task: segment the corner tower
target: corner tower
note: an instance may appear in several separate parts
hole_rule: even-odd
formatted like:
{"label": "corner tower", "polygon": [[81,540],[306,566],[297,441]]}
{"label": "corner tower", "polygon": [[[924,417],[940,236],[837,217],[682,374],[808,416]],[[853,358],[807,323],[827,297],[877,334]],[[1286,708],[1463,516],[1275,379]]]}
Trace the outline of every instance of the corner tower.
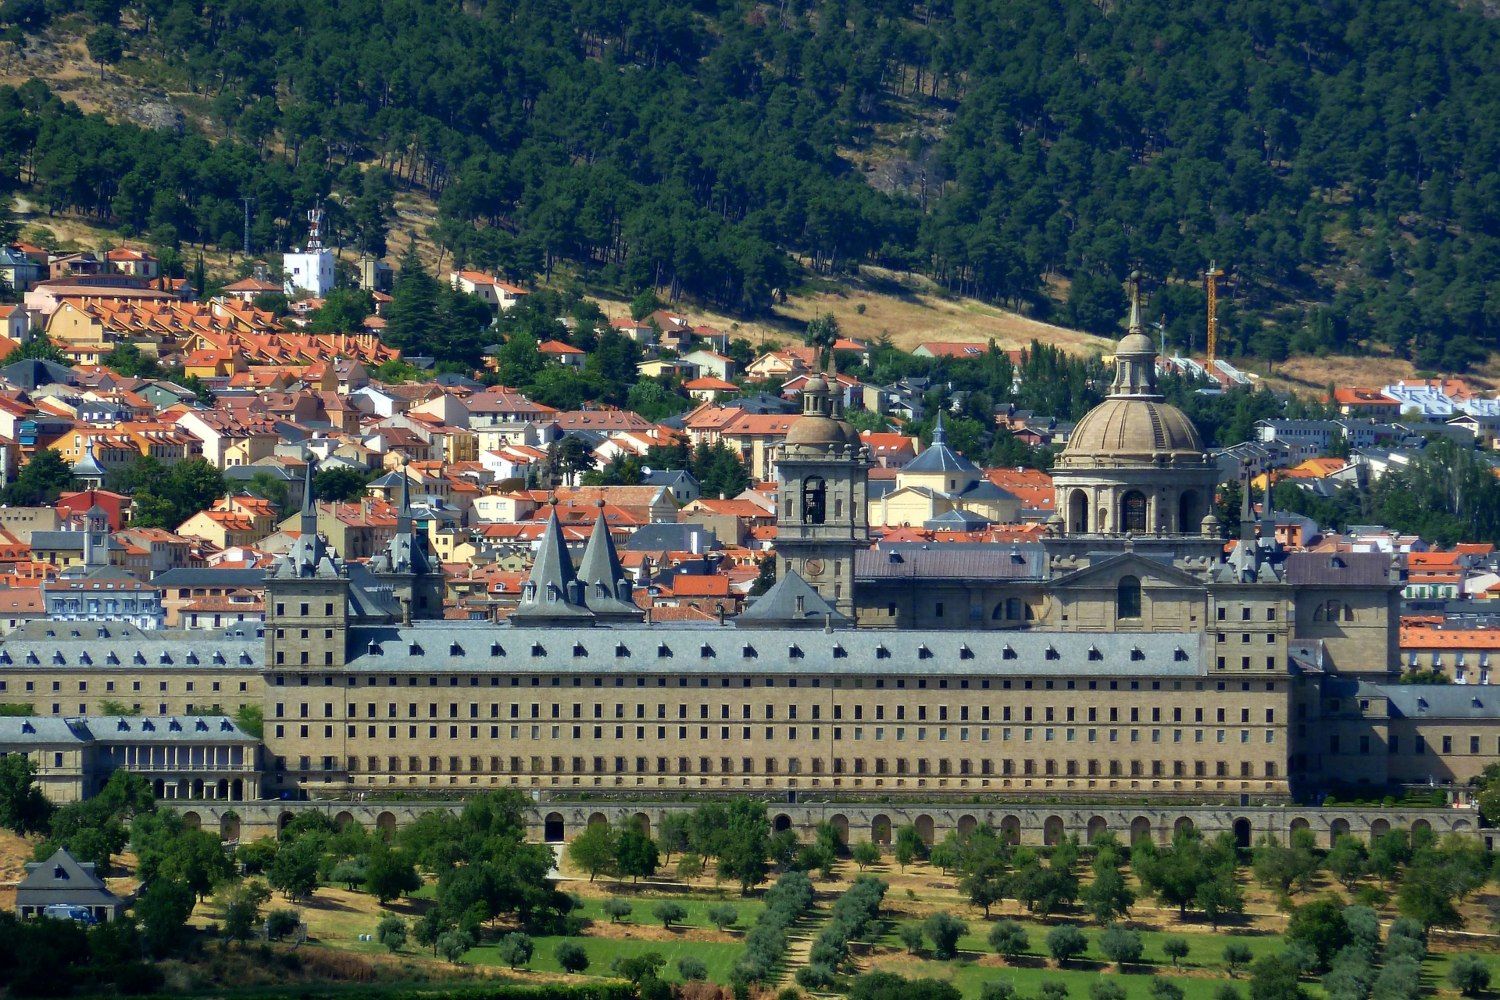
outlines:
{"label": "corner tower", "polygon": [[306,471],[298,538],[266,576],[266,606],[267,668],[344,668],[347,657],[347,631],[351,615],[350,606],[351,588],[347,567],[317,532],[317,514],[312,487],[317,464],[310,461]]}
{"label": "corner tower", "polygon": [[868,547],[867,480],[868,454],[853,426],[843,419],[839,385],[819,374],[808,380],[802,392],[802,415],[792,424],[776,462],[781,492],[778,508],[777,556],[779,578],[796,572],[843,616],[854,619],[854,553]]}

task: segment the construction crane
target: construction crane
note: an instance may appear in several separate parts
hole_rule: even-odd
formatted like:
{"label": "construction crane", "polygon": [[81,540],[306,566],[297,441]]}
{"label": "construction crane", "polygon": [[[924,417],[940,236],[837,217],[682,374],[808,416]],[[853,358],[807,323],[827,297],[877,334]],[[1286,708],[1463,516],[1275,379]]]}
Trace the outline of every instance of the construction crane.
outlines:
{"label": "construction crane", "polygon": [[1213,368],[1216,358],[1218,326],[1217,305],[1217,284],[1219,279],[1223,277],[1225,272],[1217,267],[1216,262],[1211,261],[1209,268],[1203,275],[1207,294],[1207,322],[1206,367]]}

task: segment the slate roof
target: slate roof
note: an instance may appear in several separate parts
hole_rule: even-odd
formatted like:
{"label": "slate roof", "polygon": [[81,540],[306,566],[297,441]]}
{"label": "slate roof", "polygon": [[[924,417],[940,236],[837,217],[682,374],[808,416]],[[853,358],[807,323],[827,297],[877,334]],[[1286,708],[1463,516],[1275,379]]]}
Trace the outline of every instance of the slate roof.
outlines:
{"label": "slate roof", "polygon": [[1326,586],[1388,586],[1392,584],[1390,573],[1390,556],[1377,552],[1341,552],[1337,553],[1295,552],[1287,556],[1284,566],[1285,579],[1291,585]]}
{"label": "slate roof", "polygon": [[1047,559],[1043,547],[1036,543],[1012,545],[945,543],[930,545],[922,543],[894,543],[855,553],[855,578],[860,581],[914,579],[955,580],[1024,580],[1041,579],[1046,575]]}
{"label": "slate roof", "polygon": [[60,849],[45,861],[26,863],[26,876],[17,886],[17,906],[44,907],[50,905],[68,905],[115,908],[122,905],[122,901],[110,891],[105,883],[97,874],[93,863],[80,862],[64,849]]}
{"label": "slate roof", "polygon": [[80,732],[74,728],[70,720],[58,717],[0,717],[0,745],[25,744],[47,746],[81,745],[90,741],[87,731]]}
{"label": "slate roof", "polygon": [[163,589],[209,587],[224,587],[257,589],[264,586],[266,574],[263,568],[180,567],[167,570],[154,578],[153,583]]}
{"label": "slate roof", "polygon": [[250,624],[220,630],[146,631],[122,622],[91,623],[54,622],[43,618],[25,623],[0,642],[0,666],[16,668],[70,666],[110,667],[128,671],[177,668],[198,669],[205,667],[258,668],[264,665],[265,644],[262,627]]}
{"label": "slate roof", "polygon": [[827,624],[840,627],[848,624],[848,618],[826,601],[820,593],[795,571],[788,571],[762,595],[754,600],[736,619],[741,626],[759,627],[780,624],[790,626]]}
{"label": "slate roof", "polygon": [[963,473],[978,476],[983,474],[974,463],[952,451],[946,444],[946,433],[943,427],[941,412],[939,414],[932,435],[932,444],[902,469],[905,473]]}
{"label": "slate roof", "polygon": [[1426,718],[1443,719],[1491,720],[1500,719],[1500,692],[1494,692],[1489,685],[1399,685],[1361,685],[1361,691],[1368,687],[1387,699],[1392,714],[1414,719]]}
{"label": "slate roof", "polygon": [[712,623],[629,625],[579,630],[451,621],[351,628],[350,669],[374,673],[536,675],[565,675],[591,670],[602,675],[672,678],[737,674],[768,676],[888,676],[895,670],[938,676],[1098,678],[1112,679],[1175,678],[1208,684],[1200,636],[1165,633],[1117,634],[1098,632],[1054,633],[1023,631],[978,634],[965,631],[820,629],[773,627],[764,629]]}

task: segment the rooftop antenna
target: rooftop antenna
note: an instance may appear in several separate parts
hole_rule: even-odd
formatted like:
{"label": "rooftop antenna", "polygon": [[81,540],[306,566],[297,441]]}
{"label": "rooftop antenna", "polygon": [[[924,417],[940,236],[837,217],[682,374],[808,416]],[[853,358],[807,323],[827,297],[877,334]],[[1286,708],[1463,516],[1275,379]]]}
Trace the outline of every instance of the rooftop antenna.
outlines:
{"label": "rooftop antenna", "polygon": [[324,249],[321,242],[321,224],[325,215],[320,205],[308,211],[307,216],[309,228],[306,250],[311,253]]}

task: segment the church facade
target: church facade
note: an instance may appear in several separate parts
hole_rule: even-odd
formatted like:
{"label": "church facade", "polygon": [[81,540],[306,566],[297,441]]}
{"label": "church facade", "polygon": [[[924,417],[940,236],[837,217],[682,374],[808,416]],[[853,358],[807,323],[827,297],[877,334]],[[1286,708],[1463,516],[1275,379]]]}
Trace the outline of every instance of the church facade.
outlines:
{"label": "church facade", "polygon": [[[643,800],[694,793],[820,796],[829,799],[1221,803],[1245,806],[1305,801],[1351,785],[1373,795],[1403,784],[1463,784],[1500,757],[1500,709],[1483,689],[1400,686],[1395,648],[1400,580],[1384,555],[1283,552],[1243,511],[1241,540],[1227,550],[1213,506],[1216,477],[1194,425],[1155,391],[1155,353],[1135,310],[1117,351],[1111,395],[1081,421],[1057,464],[1055,516],[1038,544],[872,547],[867,522],[866,453],[824,377],[808,379],[801,413],[779,455],[778,582],[735,619],[708,625],[649,623],[636,604],[601,516],[581,563],[575,567],[553,514],[514,617],[505,624],[442,621],[439,567],[406,499],[391,548],[366,564],[345,562],[318,533],[310,496],[297,542],[269,576],[263,634],[184,638],[125,630],[104,649],[54,623],[35,623],[0,643],[0,701],[29,701],[40,715],[97,715],[102,698],[139,703],[149,713],[224,711],[254,703],[264,714],[262,794],[276,799],[443,795],[499,787]],[[924,467],[955,465],[938,453]]]}

